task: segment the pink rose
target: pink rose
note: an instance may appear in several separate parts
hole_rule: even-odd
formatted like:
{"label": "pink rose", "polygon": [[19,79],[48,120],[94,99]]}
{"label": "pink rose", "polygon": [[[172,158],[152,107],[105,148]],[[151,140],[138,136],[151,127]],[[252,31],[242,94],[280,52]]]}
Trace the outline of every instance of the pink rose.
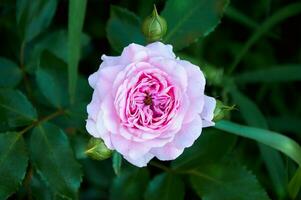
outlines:
{"label": "pink rose", "polygon": [[187,61],[176,58],[171,45],[166,45],[160,42],[156,42],[145,46],[135,44],[131,44],[123,50],[121,56],[113,57],[103,55],[101,64],[99,70],[89,77],[89,83],[94,90],[92,101],[87,107],[88,117],[86,127],[88,132],[94,137],[103,139],[108,148],[119,152],[129,162],[140,167],[145,166],[154,156],[161,160],[172,160],[178,157],[186,147],[190,147],[201,134],[202,128],[214,125],[212,121],[214,108],[216,103],[215,99],[204,95],[205,79],[203,74],[199,67],[194,65]]}

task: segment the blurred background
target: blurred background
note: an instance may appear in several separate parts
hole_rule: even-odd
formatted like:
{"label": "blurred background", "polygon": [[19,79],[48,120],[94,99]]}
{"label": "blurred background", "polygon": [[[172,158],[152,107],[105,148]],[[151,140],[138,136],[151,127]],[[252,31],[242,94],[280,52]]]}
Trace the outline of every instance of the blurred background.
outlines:
{"label": "blurred background", "polygon": [[[86,157],[84,153],[89,136],[85,129],[86,106],[91,99],[92,90],[87,83],[88,76],[97,70],[101,62],[101,55],[117,55],[121,52],[114,39],[106,36],[113,31],[121,36],[133,30],[117,24],[110,26],[118,16],[116,9],[125,9],[125,19],[130,19],[128,23],[135,18],[139,22],[151,13],[154,3],[160,13],[167,3],[163,0],[146,0],[142,1],[124,0],[88,0],[83,25],[83,33],[80,37],[81,51],[78,70],[79,74],[75,96],[76,106],[69,107],[68,100],[67,70],[68,60],[68,16],[69,0],[59,0],[45,12],[46,17],[39,22],[34,21],[41,15],[35,15],[36,11],[43,8],[47,1],[21,1],[20,5],[14,0],[0,0],[0,90],[5,92],[7,88],[17,89],[24,93],[37,111],[40,120],[65,107],[69,111],[50,120],[51,123],[61,128],[67,136],[66,140],[71,150],[70,155],[75,155],[75,162],[80,164],[79,170],[82,175],[75,183],[64,176],[72,166],[67,164],[62,167],[61,176],[54,180],[47,181],[39,169],[39,163],[36,159],[47,155],[47,150],[42,154],[37,156],[33,153],[29,153],[29,163],[26,167],[24,179],[16,185],[21,185],[8,199],[16,199],[104,199],[132,200],[139,199],[217,199],[221,200],[258,199],[292,199],[287,188],[298,167],[294,161],[277,151],[253,141],[211,128],[205,130],[195,144],[178,159],[172,162],[152,161],[147,168],[139,169],[132,166],[123,159],[120,170],[117,166],[118,176],[113,170],[111,158],[103,161],[96,161]],[[206,93],[217,98],[227,105],[235,105],[235,109],[225,114],[225,118],[238,123],[275,131],[291,138],[301,144],[301,84],[301,2],[290,0],[264,0],[246,1],[232,0],[226,8],[220,23],[208,36],[201,37],[181,48],[176,49],[176,55],[201,67],[207,78]],[[19,126],[6,125],[7,116],[1,109],[0,120],[0,132],[21,131],[31,123],[23,123]],[[34,131],[29,130],[24,136],[27,152],[44,151],[42,143],[36,147],[32,140]],[[24,43],[24,34],[35,35],[35,24],[29,34],[24,27],[32,21],[42,24],[49,22],[49,26],[45,25],[34,38],[28,38],[28,42]],[[49,91],[42,89],[54,82],[55,87]],[[45,92],[59,97],[55,99],[45,97]],[[294,199],[301,199],[296,186]],[[78,184],[82,178],[79,189],[68,184]],[[67,186],[60,186],[63,179],[67,181]],[[22,2],[28,11],[22,13]],[[53,12],[53,19],[49,21],[47,17]],[[1,174],[0,179],[4,180],[5,175]],[[16,72],[14,67],[22,70]],[[120,24],[128,22],[120,20]],[[0,103],[5,100],[1,96]]]}

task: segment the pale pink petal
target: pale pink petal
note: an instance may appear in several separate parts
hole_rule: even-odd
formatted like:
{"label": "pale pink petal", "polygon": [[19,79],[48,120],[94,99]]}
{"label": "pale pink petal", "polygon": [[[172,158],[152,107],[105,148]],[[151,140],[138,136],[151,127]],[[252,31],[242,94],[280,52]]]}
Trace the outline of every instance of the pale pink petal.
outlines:
{"label": "pale pink petal", "polygon": [[89,118],[91,118],[96,121],[97,116],[100,110],[101,103],[100,99],[101,100],[97,91],[98,90],[94,90],[92,97],[92,98],[91,102],[87,105],[87,111]]}
{"label": "pale pink petal", "polygon": [[110,135],[113,147],[120,153],[126,157],[132,160],[135,160],[140,158],[149,152],[150,148],[142,143],[140,143],[128,140],[121,136],[117,134],[112,134]]}
{"label": "pale pink petal", "polygon": [[214,116],[214,111],[216,104],[216,100],[212,97],[210,97],[206,95],[205,94],[204,99],[205,102],[201,116],[203,120],[203,127],[213,126],[214,125],[214,121],[213,123],[212,120]]}
{"label": "pale pink petal", "polygon": [[96,126],[96,125],[95,121],[91,119],[87,119],[86,122],[86,129],[88,132],[88,133],[97,138],[101,137],[100,136],[97,131]]}
{"label": "pale pink petal", "polygon": [[150,62],[153,66],[158,68],[164,72],[165,72],[168,74],[170,81],[174,82],[178,87],[182,89],[182,91],[186,91],[188,83],[188,78],[186,70],[185,71],[184,67],[177,63],[177,61],[173,59],[169,59],[164,57],[153,57],[149,59],[149,64]]}
{"label": "pale pink petal", "polygon": [[152,148],[150,151],[150,153],[154,155],[160,160],[173,160],[179,156],[179,155],[183,153],[184,149],[180,149],[175,146],[173,142],[171,142],[160,148]]}
{"label": "pale pink petal", "polygon": [[150,44],[149,44],[145,47],[149,50],[148,53],[150,57],[164,57],[173,59],[175,58],[175,54],[173,52],[172,46],[170,45],[166,45],[160,42],[155,42]]}
{"label": "pale pink petal", "polygon": [[90,75],[88,79],[89,84],[94,90],[99,79],[98,71],[96,71],[96,72]]}
{"label": "pale pink petal", "polygon": [[[99,131],[99,128],[97,128],[97,125],[94,120],[90,119],[87,119],[86,124],[86,129],[90,135],[91,134],[93,137],[97,138],[101,138],[104,142],[107,147],[112,150],[114,150],[114,148],[112,146],[111,141],[109,136],[109,132],[105,130]],[[98,123],[99,125],[99,122]]]}
{"label": "pale pink petal", "polygon": [[103,62],[101,66],[99,67],[109,67],[119,65],[123,63],[120,63],[121,56],[110,56],[102,55],[101,58]]}
{"label": "pale pink petal", "polygon": [[123,51],[121,55],[120,62],[124,64],[129,64],[133,62],[145,61],[148,58],[147,49],[143,46],[136,44],[132,43],[123,49]]}
{"label": "pale pink petal", "polygon": [[192,145],[194,142],[201,134],[203,126],[202,124],[202,120],[200,116],[196,116],[194,120],[193,120],[189,123],[183,125],[181,129],[176,135],[173,141],[174,145],[178,148],[181,149],[192,146]]}
{"label": "pale pink petal", "polygon": [[98,138],[102,138],[104,141],[104,142],[108,148],[113,149],[115,149],[112,146],[110,136],[109,138],[110,133],[106,128],[104,125],[104,122],[102,118],[103,114],[103,111],[100,111],[97,117],[96,126],[96,127]]}
{"label": "pale pink petal", "polygon": [[138,167],[143,167],[147,166],[147,163],[155,156],[149,153],[147,153],[141,157],[136,159],[132,159],[126,156],[124,156],[125,159],[132,164]]}
{"label": "pale pink petal", "polygon": [[116,111],[114,105],[114,100],[108,95],[103,101],[101,105],[102,114],[101,118],[102,117],[104,127],[111,133],[114,134],[118,134],[119,130],[120,123],[119,122],[119,118],[116,113]]}

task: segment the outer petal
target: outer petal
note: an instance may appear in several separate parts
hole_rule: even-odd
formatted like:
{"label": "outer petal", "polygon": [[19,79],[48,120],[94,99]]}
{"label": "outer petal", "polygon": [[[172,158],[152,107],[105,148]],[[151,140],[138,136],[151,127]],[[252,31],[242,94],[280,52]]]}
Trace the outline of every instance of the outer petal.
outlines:
{"label": "outer petal", "polygon": [[113,147],[120,153],[125,157],[129,159],[130,160],[136,160],[144,156],[150,151],[150,147],[147,146],[142,143],[140,143],[128,140],[121,136],[116,134],[112,134],[110,135]]}
{"label": "outer petal", "polygon": [[113,149],[114,149],[112,145],[110,137],[109,138],[110,133],[105,127],[104,122],[102,117],[103,115],[103,111],[101,110],[98,114],[97,120],[96,123],[96,127],[98,138],[102,138],[104,141],[104,142],[108,148]]}
{"label": "outer petal", "polygon": [[177,133],[173,141],[174,144],[177,148],[182,149],[192,146],[192,145],[194,142],[201,134],[203,126],[202,124],[202,120],[200,116],[197,116],[196,118],[189,123],[183,125],[181,130]]}
{"label": "outer petal", "polygon": [[185,123],[189,122],[195,118],[197,114],[199,114],[202,112],[204,104],[204,96],[205,82],[205,78],[202,72],[198,66],[194,65],[188,61],[178,60],[178,63],[183,66],[186,71],[188,76],[188,80],[187,93],[190,103],[189,110],[186,115],[184,121]]}
{"label": "outer petal", "polygon": [[183,153],[183,150],[185,149],[181,149],[177,148],[173,142],[171,142],[160,148],[155,148],[151,149],[150,153],[154,155],[160,160],[173,160]]}
{"label": "outer petal", "polygon": [[147,60],[148,56],[146,47],[133,43],[124,48],[123,52],[122,52],[120,61],[121,63],[126,65],[134,62],[138,62]]}
{"label": "outer petal", "polygon": [[213,123],[212,120],[214,116],[214,111],[216,104],[216,100],[212,97],[206,96],[205,94],[204,99],[205,102],[202,113],[201,114],[203,121],[203,127],[213,126],[214,125],[214,121]]}
{"label": "outer petal", "polygon": [[142,167],[146,166],[149,161],[155,156],[149,153],[148,153],[139,158],[134,160],[130,158],[125,156],[124,158],[129,162],[134,165],[138,167]]}
{"label": "outer petal", "polygon": [[160,42],[155,42],[146,46],[147,49],[149,50],[148,53],[150,57],[164,57],[168,58],[173,59],[175,58],[175,54],[173,52],[172,46],[170,45],[166,45]]}
{"label": "outer petal", "polygon": [[102,118],[104,127],[111,133],[114,134],[119,134],[119,128],[120,124],[119,122],[119,118],[116,113],[115,107],[114,106],[114,102],[113,98],[109,95],[107,96],[106,96],[101,105],[102,115],[99,117]]}
{"label": "outer petal", "polygon": [[110,56],[102,55],[101,58],[103,61],[102,65],[100,67],[104,68],[105,67],[109,67],[118,65],[122,64],[120,62],[121,56]]}

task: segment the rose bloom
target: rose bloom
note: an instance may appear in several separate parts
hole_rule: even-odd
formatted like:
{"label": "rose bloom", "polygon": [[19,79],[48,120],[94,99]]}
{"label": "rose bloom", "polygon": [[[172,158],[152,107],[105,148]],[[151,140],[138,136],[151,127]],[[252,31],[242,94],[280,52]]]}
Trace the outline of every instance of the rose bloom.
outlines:
{"label": "rose bloom", "polygon": [[86,127],[87,131],[93,136],[102,139],[107,147],[120,153],[129,162],[139,167],[145,166],[154,156],[161,160],[172,160],[178,157],[186,147],[190,147],[200,135],[203,127],[213,126],[213,113],[216,103],[215,99],[204,94],[205,80],[203,73],[198,66],[194,65],[187,61],[176,58],[171,45],[166,45],[160,42],[156,42],[146,46],[142,46],[137,44],[131,44],[125,48],[120,56],[114,57],[103,55],[102,58],[103,61],[98,70],[89,77],[89,83],[94,90],[91,103],[87,107],[88,117]]}

